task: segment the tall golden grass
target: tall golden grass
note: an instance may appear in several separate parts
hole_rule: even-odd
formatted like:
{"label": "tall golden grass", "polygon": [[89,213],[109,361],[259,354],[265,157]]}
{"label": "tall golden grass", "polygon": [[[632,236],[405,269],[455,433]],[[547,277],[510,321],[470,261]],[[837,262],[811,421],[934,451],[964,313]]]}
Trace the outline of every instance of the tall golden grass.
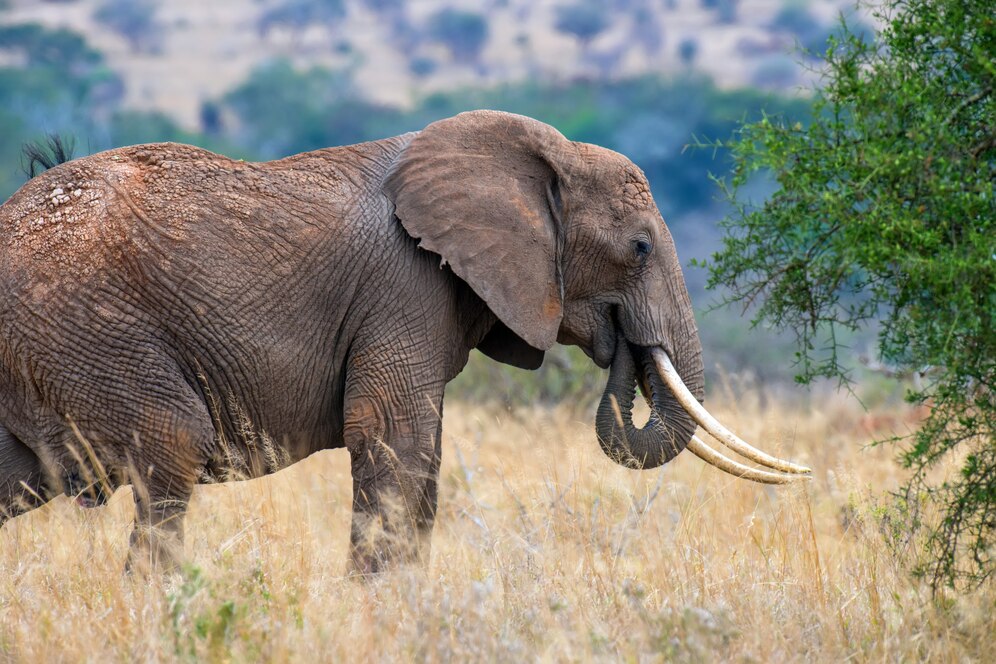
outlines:
{"label": "tall golden grass", "polygon": [[325,452],[263,480],[198,488],[187,518],[186,565],[181,573],[150,577],[123,574],[131,509],[130,490],[118,491],[106,507],[82,511],[64,498],[11,522],[0,533],[0,656],[15,661],[641,661],[996,661],[996,591],[991,587],[966,595],[932,599],[926,586],[910,577],[902,551],[915,545],[901,518],[890,511],[886,494],[903,480],[889,448],[867,446],[871,439],[911,425],[912,415],[900,405],[866,414],[854,400],[839,396],[814,397],[805,407],[763,400],[750,392],[711,398],[711,410],[748,440],[816,469],[813,482],[774,489],[736,480],[683,455],[663,469],[639,472],[617,467],[600,453],[589,417],[567,409],[502,411],[457,403],[446,406],[440,506],[429,567],[392,572],[364,582],[345,577],[351,490],[346,452]]}

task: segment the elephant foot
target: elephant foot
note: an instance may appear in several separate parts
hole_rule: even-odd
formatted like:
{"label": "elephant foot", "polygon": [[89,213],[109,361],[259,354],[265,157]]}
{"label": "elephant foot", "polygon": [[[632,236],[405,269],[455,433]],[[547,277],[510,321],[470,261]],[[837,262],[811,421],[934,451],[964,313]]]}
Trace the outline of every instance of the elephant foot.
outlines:
{"label": "elephant foot", "polygon": [[389,571],[394,571],[409,568],[415,569],[427,567],[429,561],[429,546],[430,534],[406,516],[394,519],[385,520],[378,515],[354,514],[351,535],[349,566],[349,576],[366,577]]}
{"label": "elephant foot", "polygon": [[131,535],[129,551],[125,569],[127,574],[166,574],[179,571],[183,560],[183,546],[182,537],[180,533],[159,527],[141,526],[137,524]]}

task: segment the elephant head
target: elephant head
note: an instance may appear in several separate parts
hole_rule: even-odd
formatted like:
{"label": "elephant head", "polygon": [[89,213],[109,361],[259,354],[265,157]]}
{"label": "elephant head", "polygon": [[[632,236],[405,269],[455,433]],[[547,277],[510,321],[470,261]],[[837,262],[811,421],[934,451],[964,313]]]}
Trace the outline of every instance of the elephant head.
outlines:
{"label": "elephant head", "polygon": [[[688,447],[714,465],[751,479],[774,482],[793,477],[749,468],[718,454],[695,437],[696,422],[752,460],[791,474],[808,470],[755,451],[723,428],[700,405],[704,392],[702,351],[693,312],[674,245],[642,171],[624,156],[599,146],[569,141],[552,127],[527,117],[492,111],[474,111],[434,123],[413,137],[386,178],[385,189],[403,226],[424,248],[437,254],[483,299],[499,321],[478,347],[496,359],[525,368],[539,367],[544,353],[556,342],[579,346],[599,367],[610,368],[609,380],[597,412],[596,431],[603,450],[617,462],[640,468],[660,466]],[[632,423],[632,407],[637,385],[651,405],[652,417],[642,429]]]}

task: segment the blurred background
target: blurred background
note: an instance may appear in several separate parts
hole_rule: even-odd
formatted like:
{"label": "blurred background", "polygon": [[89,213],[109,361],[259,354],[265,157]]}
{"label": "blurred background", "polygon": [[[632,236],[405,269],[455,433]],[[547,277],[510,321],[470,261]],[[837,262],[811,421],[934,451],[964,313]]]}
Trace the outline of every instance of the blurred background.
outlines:
{"label": "blurred background", "polygon": [[[723,294],[704,290],[706,272],[689,261],[707,259],[722,238],[718,223],[727,211],[711,175],[722,177],[729,167],[723,152],[694,145],[729,138],[739,122],[767,113],[792,122],[806,120],[809,91],[820,82],[821,54],[844,16],[852,34],[872,34],[869,6],[855,7],[852,0],[265,0],[0,0],[0,199],[5,199],[26,180],[22,145],[55,133],[74,145],[74,157],[140,141],[185,141],[241,159],[270,159],[305,150],[376,139],[418,129],[435,120],[472,108],[494,108],[525,114],[550,123],[571,139],[599,144],[623,152],[645,170],[677,245],[701,329],[710,386],[722,383],[727,375],[777,391],[793,382],[793,339],[750,327],[750,312],[716,307]],[[456,396],[507,403],[574,401],[587,408],[600,392],[605,376],[575,349],[557,348],[537,373],[504,368],[477,355],[450,389]],[[849,339],[856,358],[871,351],[873,337]],[[750,194],[762,200],[771,185],[759,177]],[[894,398],[893,390],[882,388],[871,398]]]}

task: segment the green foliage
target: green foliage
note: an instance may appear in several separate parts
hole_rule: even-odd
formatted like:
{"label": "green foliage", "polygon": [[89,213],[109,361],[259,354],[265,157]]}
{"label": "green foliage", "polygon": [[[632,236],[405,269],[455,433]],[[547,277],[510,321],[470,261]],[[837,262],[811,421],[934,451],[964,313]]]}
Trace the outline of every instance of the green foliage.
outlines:
{"label": "green foliage", "polygon": [[248,645],[253,659],[259,659],[259,655],[243,630],[244,624],[253,612],[266,614],[272,599],[266,577],[259,567],[234,590],[235,600],[226,595],[233,589],[222,589],[217,582],[206,577],[199,567],[188,565],[181,570],[176,588],[167,594],[167,601],[174,655],[182,660],[199,661],[231,661],[234,647]]}
{"label": "green foliage", "polygon": [[488,38],[489,31],[487,20],[480,14],[448,8],[435,12],[429,19],[428,26],[428,33],[433,39],[442,43],[449,49],[454,59],[461,60],[478,61],[481,51]]}
{"label": "green foliage", "polygon": [[605,5],[598,0],[581,0],[573,5],[561,5],[556,8],[555,28],[561,32],[573,35],[581,42],[582,46],[587,46],[595,37],[606,29],[610,23],[609,17]]}
{"label": "green foliage", "polygon": [[[877,346],[883,360],[905,371],[924,373],[927,384],[909,394],[910,401],[932,404],[932,414],[919,432],[903,442],[901,459],[914,472],[906,491],[906,505],[918,505],[917,494],[929,495],[942,514],[918,569],[937,585],[984,580],[994,573],[993,543],[996,532],[996,180],[996,19],[987,0],[890,0],[883,11],[885,27],[877,44],[849,35],[831,40],[825,86],[816,92],[812,119],[806,125],[769,116],[743,126],[728,144],[735,162],[731,179],[722,184],[736,211],[723,223],[728,235],[710,266],[710,285],[729,287],[729,300],[756,307],[754,320],[793,330],[798,336],[799,381],[825,376],[847,381],[848,373],[841,360],[841,333],[881,323]],[[778,190],[758,208],[742,195],[744,185],[761,172],[771,172]],[[930,483],[929,471],[948,459],[961,464],[961,473],[939,485]]]}

